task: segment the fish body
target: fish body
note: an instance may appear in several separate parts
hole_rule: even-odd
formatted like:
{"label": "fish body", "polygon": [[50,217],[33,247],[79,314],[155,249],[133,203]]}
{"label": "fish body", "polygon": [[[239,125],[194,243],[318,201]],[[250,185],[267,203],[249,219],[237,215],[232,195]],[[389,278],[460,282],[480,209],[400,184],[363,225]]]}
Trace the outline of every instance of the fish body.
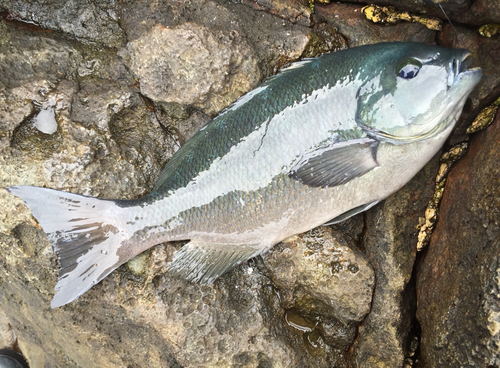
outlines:
{"label": "fish body", "polygon": [[469,94],[481,78],[481,69],[467,69],[468,52],[415,43],[383,43],[355,48],[298,62],[269,79],[219,114],[188,141],[165,166],[153,191],[138,200],[104,200],[43,188],[17,186],[6,188],[26,203],[45,231],[61,263],[61,270],[52,306],[57,307],[72,301],[119,266],[141,252],[159,243],[176,240],[191,240],[174,255],[169,270],[192,281],[209,283],[234,266],[269,249],[281,240],[325,223],[339,222],[374,205],[402,187],[435,155],[451,132]]}

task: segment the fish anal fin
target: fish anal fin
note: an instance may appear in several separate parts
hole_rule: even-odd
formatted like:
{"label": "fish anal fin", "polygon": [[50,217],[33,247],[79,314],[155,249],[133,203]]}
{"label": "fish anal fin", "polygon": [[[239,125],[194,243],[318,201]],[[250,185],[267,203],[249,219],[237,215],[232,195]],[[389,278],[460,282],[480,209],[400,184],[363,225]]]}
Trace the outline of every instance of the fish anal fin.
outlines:
{"label": "fish anal fin", "polygon": [[251,245],[197,242],[193,240],[176,252],[172,261],[169,265],[169,270],[173,275],[181,277],[193,282],[197,282],[203,284],[210,284],[223,274],[238,265],[263,252],[267,247],[259,244]]}
{"label": "fish anal fin", "polygon": [[352,180],[365,174],[378,166],[376,158],[376,154],[379,142],[369,138],[363,138],[337,143],[318,148],[303,155],[295,164],[288,173],[289,177],[302,183],[309,186],[322,188],[338,186],[347,183]]}
{"label": "fish anal fin", "polygon": [[380,202],[378,201],[375,201],[359,206],[353,208],[345,212],[331,220],[323,224],[323,226],[333,225],[334,224],[342,222],[362,212],[367,210]]}

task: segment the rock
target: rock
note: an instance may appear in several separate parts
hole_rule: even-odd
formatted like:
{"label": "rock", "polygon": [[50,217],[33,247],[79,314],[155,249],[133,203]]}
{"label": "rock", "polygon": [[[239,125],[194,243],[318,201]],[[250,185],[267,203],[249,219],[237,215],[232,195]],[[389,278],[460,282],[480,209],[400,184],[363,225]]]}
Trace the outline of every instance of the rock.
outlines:
{"label": "rock", "polygon": [[66,2],[63,7],[59,2],[46,0],[29,3],[17,0],[2,0],[0,3],[0,9],[8,10],[10,18],[17,19],[29,23],[38,25],[43,28],[58,31],[77,38],[103,44],[104,46],[117,48],[124,45],[125,41],[125,34],[120,26],[112,3],[100,2],[96,3],[90,0],[82,1],[74,1]]}
{"label": "rock", "polygon": [[410,41],[417,42],[432,43],[435,37],[435,32],[417,23],[410,23],[404,22],[393,25],[380,24],[376,24],[366,19],[361,12],[362,5],[333,3],[328,5],[316,5],[315,10],[316,16],[320,19],[324,19],[331,25],[335,26],[340,33],[344,35],[347,40],[350,47],[357,46],[385,41]]}
{"label": "rock", "polygon": [[495,122],[488,128],[473,136],[468,153],[449,173],[440,210],[440,219],[432,236],[430,244],[418,268],[417,279],[417,290],[418,302],[417,317],[422,328],[420,359],[422,366],[440,366],[444,367],[467,366],[496,366],[500,364],[500,355],[498,351],[500,340],[499,328],[500,318],[499,276],[500,230],[500,188],[498,164],[500,132],[500,114],[497,114]]}
{"label": "rock", "polygon": [[360,253],[339,242],[334,236],[329,227],[315,229],[276,246],[269,253],[264,256],[264,263],[268,271],[268,275],[280,294],[281,305],[286,309],[294,308],[304,315],[338,320],[344,325],[362,321],[370,309],[374,280],[373,271]]}
{"label": "rock", "polygon": [[[390,5],[395,7],[401,10],[420,11],[425,12],[433,12],[437,9],[440,9],[436,2],[425,0],[389,0],[385,1],[379,0],[374,0],[369,3],[380,5]],[[439,3],[445,11],[460,11],[465,9],[471,6],[472,0],[444,0]],[[352,2],[364,2],[361,0],[355,0]]]}
{"label": "rock", "polygon": [[154,27],[150,32],[128,44],[126,57],[130,59],[131,70],[136,74],[140,82],[141,93],[155,101],[183,104],[192,104],[210,114],[214,114],[233,102],[241,95],[256,86],[261,78],[257,63],[248,45],[235,33],[225,34],[221,32],[214,32],[205,27],[190,23],[185,23],[177,27],[169,28],[159,25]]}
{"label": "rock", "polygon": [[[500,23],[500,8],[495,1],[483,0],[445,0],[437,2],[425,0],[371,0],[369,4],[377,4],[383,6],[390,5],[394,7],[398,10],[409,11],[417,15],[438,17],[446,23],[449,19],[454,23],[460,23],[474,25],[478,26],[487,23]],[[367,3],[362,0],[354,0],[353,2]]]}
{"label": "rock", "polygon": [[297,23],[301,25],[308,26],[311,24],[310,19],[311,12],[310,8],[306,2],[295,0],[276,0],[272,1],[268,0],[259,0],[255,1],[249,0],[242,0],[242,3],[251,7],[257,10],[262,10],[272,14],[275,14],[293,23]]}
{"label": "rock", "polygon": [[6,348],[10,348],[10,349],[14,348],[16,342],[16,338],[14,332],[9,324],[9,320],[7,316],[6,316],[4,312],[0,311],[0,349]]}
{"label": "rock", "polygon": [[[148,1],[125,4],[117,10],[129,40],[133,41],[151,31],[153,27],[160,25],[167,27],[176,27],[189,22],[194,23],[207,29],[216,34],[224,33],[226,37],[231,37],[237,46],[239,41],[245,41],[252,50],[258,63],[261,77],[266,77],[276,73],[284,64],[294,61],[300,57],[309,40],[308,28],[286,20],[288,14],[294,13],[297,5],[293,0],[289,1],[271,2],[271,8],[275,4],[281,4],[275,12],[280,16],[275,16],[262,11],[252,11],[246,6],[222,0],[210,0],[186,2],[168,1],[161,4],[154,3],[150,5]],[[246,48],[246,44],[241,44]]]}

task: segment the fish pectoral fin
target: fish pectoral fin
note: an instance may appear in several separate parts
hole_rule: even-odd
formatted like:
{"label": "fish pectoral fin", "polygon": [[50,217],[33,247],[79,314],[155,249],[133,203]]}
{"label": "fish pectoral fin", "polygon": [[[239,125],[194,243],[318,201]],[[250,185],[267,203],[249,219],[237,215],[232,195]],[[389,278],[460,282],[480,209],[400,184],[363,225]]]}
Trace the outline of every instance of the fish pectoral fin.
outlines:
{"label": "fish pectoral fin", "polygon": [[362,212],[367,210],[380,202],[378,201],[374,201],[360,206],[358,206],[353,208],[345,212],[331,220],[323,224],[322,226],[326,226],[342,222]]}
{"label": "fish pectoral fin", "polygon": [[370,138],[362,138],[334,144],[318,148],[303,155],[294,165],[288,173],[289,177],[302,183],[309,186],[322,188],[338,186],[346,183],[365,174],[375,168],[379,166],[376,157],[377,150],[379,142]]}
{"label": "fish pectoral fin", "polygon": [[191,241],[175,253],[172,261],[169,265],[169,271],[173,274],[194,282],[198,282],[202,284],[210,284],[220,276],[234,267],[263,252],[267,247],[259,244],[253,245],[207,243],[195,241]]}

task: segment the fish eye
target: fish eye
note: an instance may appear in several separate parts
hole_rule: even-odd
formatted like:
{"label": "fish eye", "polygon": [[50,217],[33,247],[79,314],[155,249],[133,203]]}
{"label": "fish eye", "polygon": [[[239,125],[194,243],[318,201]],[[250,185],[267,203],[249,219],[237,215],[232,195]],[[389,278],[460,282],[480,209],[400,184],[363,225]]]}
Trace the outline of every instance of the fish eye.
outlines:
{"label": "fish eye", "polygon": [[415,77],[418,73],[420,69],[422,66],[421,62],[415,59],[406,59],[399,63],[397,67],[396,72],[397,76],[400,77],[404,79],[411,79]]}

